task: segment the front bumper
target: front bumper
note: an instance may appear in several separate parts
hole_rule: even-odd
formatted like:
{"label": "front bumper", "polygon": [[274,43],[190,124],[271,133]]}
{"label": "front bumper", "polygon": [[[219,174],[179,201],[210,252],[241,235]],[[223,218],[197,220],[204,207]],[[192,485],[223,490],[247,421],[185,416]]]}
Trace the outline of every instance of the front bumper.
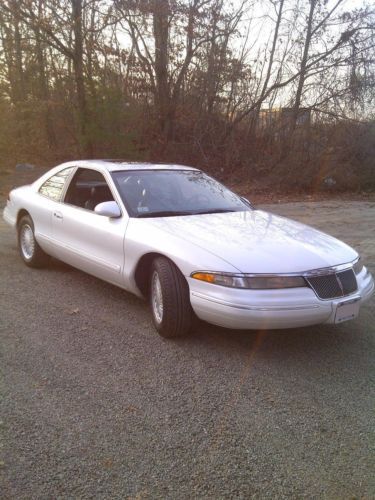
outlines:
{"label": "front bumper", "polygon": [[296,288],[277,290],[249,290],[228,288],[203,282],[192,278],[188,278],[191,304],[194,311],[199,318],[215,325],[233,329],[280,329],[300,327],[324,323],[334,323],[337,305],[347,300],[359,299],[360,306],[370,298],[374,290],[374,282],[370,273],[365,269],[357,276],[358,290],[349,296],[330,300],[320,300],[311,288]]}

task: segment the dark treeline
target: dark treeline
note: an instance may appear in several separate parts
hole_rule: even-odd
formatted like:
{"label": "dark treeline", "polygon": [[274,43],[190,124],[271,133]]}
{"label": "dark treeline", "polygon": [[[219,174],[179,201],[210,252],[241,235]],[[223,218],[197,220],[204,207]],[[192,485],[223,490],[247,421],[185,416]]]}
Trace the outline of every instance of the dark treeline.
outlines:
{"label": "dark treeline", "polygon": [[249,182],[256,187],[287,186],[291,189],[318,189],[325,186],[361,190],[375,189],[374,54],[374,10],[365,5],[347,11],[344,0],[239,0],[231,2],[220,0],[3,0],[0,5],[0,152],[5,168],[24,161],[48,165],[64,160],[86,157],[179,162],[199,166],[219,177],[230,178],[232,182]]}

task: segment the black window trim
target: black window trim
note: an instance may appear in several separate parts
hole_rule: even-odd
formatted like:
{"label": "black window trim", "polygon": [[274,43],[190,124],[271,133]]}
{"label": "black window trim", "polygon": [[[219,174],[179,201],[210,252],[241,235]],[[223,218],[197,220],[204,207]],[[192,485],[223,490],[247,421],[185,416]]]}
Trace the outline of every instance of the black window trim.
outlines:
{"label": "black window trim", "polygon": [[71,181],[73,178],[76,172],[78,167],[74,165],[71,173],[68,177],[65,184],[61,194],[60,203],[64,204],[64,199],[68,188],[70,185]]}

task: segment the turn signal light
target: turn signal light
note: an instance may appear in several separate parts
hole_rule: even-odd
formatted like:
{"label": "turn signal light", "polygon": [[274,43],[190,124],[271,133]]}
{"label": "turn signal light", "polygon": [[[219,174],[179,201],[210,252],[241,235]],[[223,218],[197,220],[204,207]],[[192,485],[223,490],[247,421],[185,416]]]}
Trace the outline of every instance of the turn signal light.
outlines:
{"label": "turn signal light", "polygon": [[199,280],[208,282],[210,283],[214,283],[215,281],[215,274],[197,272],[197,273],[192,274],[192,277]]}

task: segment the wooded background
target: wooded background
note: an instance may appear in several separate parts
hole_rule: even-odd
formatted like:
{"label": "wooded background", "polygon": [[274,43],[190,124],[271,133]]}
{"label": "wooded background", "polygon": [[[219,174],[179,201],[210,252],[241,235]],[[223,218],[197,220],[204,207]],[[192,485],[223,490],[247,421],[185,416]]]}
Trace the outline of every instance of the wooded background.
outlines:
{"label": "wooded background", "polygon": [[364,191],[375,190],[374,36],[375,12],[371,4],[341,0],[235,0],[231,2],[219,0],[3,0],[0,5],[0,169],[8,169],[23,161],[48,166],[76,158],[110,158],[175,162],[197,166],[233,184],[248,183],[255,189],[304,190],[334,189]]}

